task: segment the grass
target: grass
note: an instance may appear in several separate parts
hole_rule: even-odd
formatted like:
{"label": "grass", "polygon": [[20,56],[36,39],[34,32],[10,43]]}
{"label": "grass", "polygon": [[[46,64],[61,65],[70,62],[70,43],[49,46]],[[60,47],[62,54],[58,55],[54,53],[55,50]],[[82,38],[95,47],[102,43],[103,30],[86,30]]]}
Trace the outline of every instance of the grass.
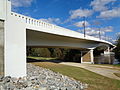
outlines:
{"label": "grass", "polygon": [[43,57],[37,57],[27,56],[27,58],[29,58],[39,60],[54,60],[58,58],[53,58],[47,57],[49,58]]}
{"label": "grass", "polygon": [[120,64],[115,64],[117,65],[111,65],[111,66],[120,68]]}
{"label": "grass", "polygon": [[118,80],[111,79],[97,74],[87,70],[77,67],[70,66],[58,64],[57,63],[45,62],[35,62],[32,64],[42,67],[47,68],[55,72],[58,72],[64,75],[71,77],[84,83],[85,83],[89,84],[89,88],[86,90],[120,90],[120,81]]}

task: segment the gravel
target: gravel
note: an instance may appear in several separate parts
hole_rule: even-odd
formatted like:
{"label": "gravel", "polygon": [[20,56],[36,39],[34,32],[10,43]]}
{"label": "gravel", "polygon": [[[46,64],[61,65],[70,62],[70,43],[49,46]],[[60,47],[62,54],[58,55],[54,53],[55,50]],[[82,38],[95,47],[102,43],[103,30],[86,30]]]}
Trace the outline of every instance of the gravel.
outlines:
{"label": "gravel", "polygon": [[89,86],[86,84],[84,84],[79,81],[74,80],[76,79],[70,78],[59,73],[54,72],[48,69],[43,68],[38,66],[34,66],[33,64],[27,64],[27,75],[26,77],[18,78],[8,76],[6,77],[0,76],[0,90],[83,90],[87,88]]}

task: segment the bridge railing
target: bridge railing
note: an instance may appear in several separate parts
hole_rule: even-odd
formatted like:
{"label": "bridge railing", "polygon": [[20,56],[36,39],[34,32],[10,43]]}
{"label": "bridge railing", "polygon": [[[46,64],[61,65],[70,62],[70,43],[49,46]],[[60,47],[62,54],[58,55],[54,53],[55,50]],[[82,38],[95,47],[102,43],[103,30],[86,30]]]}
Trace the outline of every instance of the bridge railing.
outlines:
{"label": "bridge railing", "polygon": [[[77,31],[73,31],[59,26],[53,24],[47,23],[41,20],[39,20],[26,16],[13,12],[11,12],[11,15],[16,17],[19,18],[20,18],[26,22],[24,23],[34,26],[38,26],[39,27],[52,29],[56,30],[60,30],[61,32],[61,30],[66,31],[75,32]],[[82,35],[82,34],[81,33],[81,35]]]}
{"label": "bridge railing", "polygon": [[13,12],[10,13],[12,14],[10,15],[15,16],[22,19],[28,24],[36,26],[41,26],[45,28],[53,28],[53,25],[42,21],[40,20],[39,20],[26,16]]}

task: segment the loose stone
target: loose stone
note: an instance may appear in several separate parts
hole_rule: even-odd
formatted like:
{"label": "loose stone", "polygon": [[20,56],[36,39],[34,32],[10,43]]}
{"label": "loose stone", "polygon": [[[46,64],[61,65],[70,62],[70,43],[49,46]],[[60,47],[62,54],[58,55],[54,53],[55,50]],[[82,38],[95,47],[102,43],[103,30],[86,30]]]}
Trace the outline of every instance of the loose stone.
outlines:
{"label": "loose stone", "polygon": [[77,81],[72,78],[70,78],[59,73],[54,72],[48,69],[43,68],[41,67],[35,66],[32,64],[27,64],[27,75],[26,77],[22,77],[18,78],[8,76],[6,77],[0,76],[0,90],[83,90],[87,88],[89,86],[86,84],[84,84],[79,81]]}

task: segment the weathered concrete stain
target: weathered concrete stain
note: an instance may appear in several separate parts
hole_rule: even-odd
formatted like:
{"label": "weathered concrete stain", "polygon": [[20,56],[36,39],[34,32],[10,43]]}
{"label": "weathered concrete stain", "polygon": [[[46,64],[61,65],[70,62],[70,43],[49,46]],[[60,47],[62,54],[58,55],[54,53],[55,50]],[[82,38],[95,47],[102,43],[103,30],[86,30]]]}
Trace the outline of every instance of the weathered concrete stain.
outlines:
{"label": "weathered concrete stain", "polygon": [[3,75],[4,73],[3,74],[4,70],[4,21],[0,20],[0,74]]}

